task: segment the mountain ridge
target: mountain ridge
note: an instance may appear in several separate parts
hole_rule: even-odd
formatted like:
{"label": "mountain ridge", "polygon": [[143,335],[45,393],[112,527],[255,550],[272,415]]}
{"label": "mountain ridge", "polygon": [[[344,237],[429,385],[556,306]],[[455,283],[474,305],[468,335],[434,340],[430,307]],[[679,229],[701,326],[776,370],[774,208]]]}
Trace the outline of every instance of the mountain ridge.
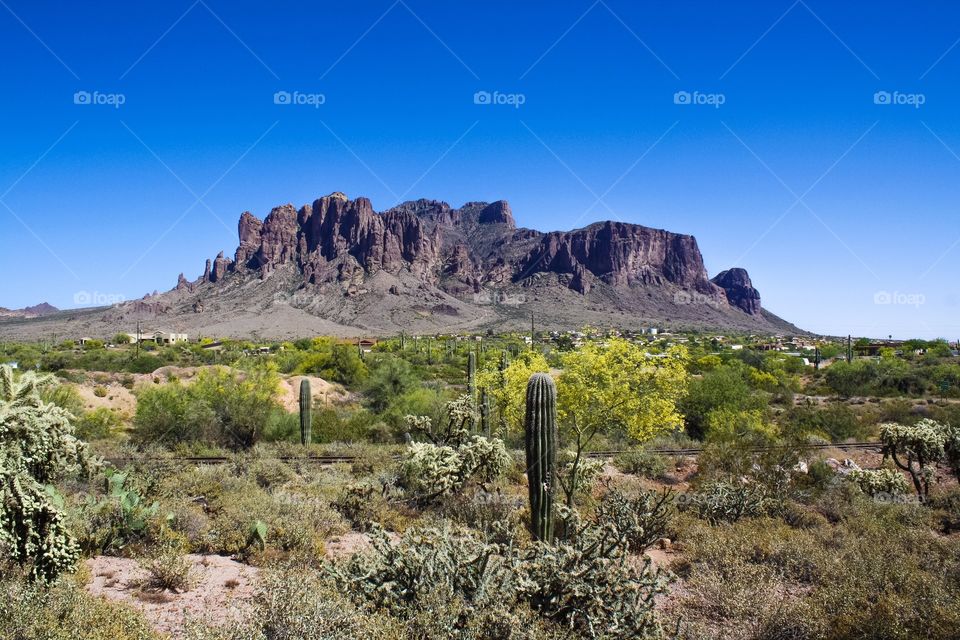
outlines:
{"label": "mountain ridge", "polygon": [[138,322],[206,335],[258,335],[268,337],[288,337],[311,333],[345,335],[528,329],[531,315],[541,328],[572,329],[588,324],[632,328],[659,326],[799,333],[803,332],[762,308],[760,295],[744,269],[732,268],[710,279],[695,236],[623,222],[599,221],[574,230],[545,232],[518,226],[508,201],[468,202],[457,209],[440,200],[416,199],[377,213],[369,199],[335,192],[298,207],[290,203],[275,207],[262,219],[247,210],[238,217],[238,244],[231,257],[222,252],[207,261],[199,278],[190,281],[181,272],[173,289],[84,315],[85,322],[119,328]]}

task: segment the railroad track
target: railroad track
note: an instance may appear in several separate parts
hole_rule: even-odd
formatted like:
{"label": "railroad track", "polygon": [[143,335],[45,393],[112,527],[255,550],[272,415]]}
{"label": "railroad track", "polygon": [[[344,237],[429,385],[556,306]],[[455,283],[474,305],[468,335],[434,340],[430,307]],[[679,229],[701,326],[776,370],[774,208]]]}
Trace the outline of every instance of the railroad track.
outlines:
{"label": "railroad track", "polygon": [[[236,460],[227,456],[139,457],[128,456],[126,457],[107,457],[103,459],[115,466],[135,462],[163,462],[207,465],[226,464]],[[299,463],[323,465],[350,464],[363,458],[359,456],[333,455],[325,456],[281,456],[259,459],[264,460],[272,460],[290,463]],[[874,442],[859,442],[855,443],[803,445],[794,448],[801,450],[810,451],[836,449],[847,451],[880,451],[883,444]],[[686,448],[655,448],[646,450],[656,455],[669,456],[696,456],[704,451],[704,447],[690,447]],[[587,456],[593,458],[613,458],[625,452],[624,450],[586,452]],[[741,447],[743,451],[764,452],[783,450],[791,447],[784,446],[771,446],[769,447]]]}

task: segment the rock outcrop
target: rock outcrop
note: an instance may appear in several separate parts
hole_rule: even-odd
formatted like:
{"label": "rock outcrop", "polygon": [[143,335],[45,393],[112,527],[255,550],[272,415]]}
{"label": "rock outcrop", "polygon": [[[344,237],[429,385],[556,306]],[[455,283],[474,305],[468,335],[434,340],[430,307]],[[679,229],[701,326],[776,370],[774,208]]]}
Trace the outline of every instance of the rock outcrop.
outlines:
{"label": "rock outcrop", "polygon": [[[760,313],[760,298],[743,269],[730,269],[710,281],[695,237],[623,222],[599,222],[577,230],[544,233],[517,227],[508,202],[470,202],[456,209],[441,201],[423,199],[407,202],[378,214],[367,198],[350,199],[338,192],[297,208],[292,203],[276,207],[262,221],[249,212],[243,212],[238,223],[239,243],[233,261],[221,254],[207,264],[200,283],[220,283],[234,274],[257,274],[263,279],[278,268],[290,266],[302,275],[304,285],[339,284],[346,295],[363,293],[365,280],[381,272],[411,275],[424,285],[454,295],[479,292],[486,287],[522,286],[534,276],[555,275],[557,285],[585,295],[603,286],[613,291],[637,289],[696,292],[698,298],[718,307],[735,308],[753,316]],[[177,289],[193,287],[181,277]]]}
{"label": "rock outcrop", "polygon": [[713,278],[712,282],[724,290],[729,304],[751,315],[758,315],[761,310],[761,300],[760,293],[754,288],[748,272],[741,268],[733,268],[724,271]]}
{"label": "rock outcrop", "polygon": [[14,310],[0,307],[0,317],[19,318],[29,319],[32,318],[38,318],[58,313],[59,309],[45,302],[37,305],[25,307],[25,308]]}

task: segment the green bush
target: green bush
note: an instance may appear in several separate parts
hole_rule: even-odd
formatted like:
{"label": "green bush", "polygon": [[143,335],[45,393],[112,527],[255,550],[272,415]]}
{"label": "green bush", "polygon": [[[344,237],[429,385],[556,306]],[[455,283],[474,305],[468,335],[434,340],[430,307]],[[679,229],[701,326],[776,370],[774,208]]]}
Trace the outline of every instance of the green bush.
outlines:
{"label": "green bush", "polygon": [[0,582],[0,638],[7,640],[160,640],[161,636],[153,631],[142,615],[127,607],[121,606],[85,592],[83,588],[68,580],[63,580],[52,586],[31,585],[15,580]]}
{"label": "green bush", "polygon": [[619,470],[625,473],[637,475],[650,479],[657,479],[662,477],[666,470],[666,464],[662,456],[642,449],[637,450],[627,451],[618,455],[614,463]]}
{"label": "green bush", "polygon": [[276,420],[276,413],[280,408],[277,400],[279,391],[279,377],[274,369],[267,367],[241,373],[219,368],[201,371],[189,386],[177,381],[160,386],[142,388],[138,393],[137,409],[134,421],[136,440],[142,443],[173,443],[187,441],[206,441],[232,448],[245,448],[254,445]]}
{"label": "green bush", "polygon": [[101,407],[82,414],[76,421],[76,430],[77,436],[85,440],[97,440],[111,437],[123,424],[121,416],[114,410],[105,407]]}

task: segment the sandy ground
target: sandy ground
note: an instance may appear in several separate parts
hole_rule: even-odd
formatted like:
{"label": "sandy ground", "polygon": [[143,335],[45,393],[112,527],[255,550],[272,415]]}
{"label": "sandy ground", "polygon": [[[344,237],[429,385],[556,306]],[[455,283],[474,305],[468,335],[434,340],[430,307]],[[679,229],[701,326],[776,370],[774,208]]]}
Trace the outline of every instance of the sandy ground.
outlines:
{"label": "sandy ground", "polygon": [[92,594],[130,605],[143,612],[147,619],[159,631],[180,638],[187,621],[202,621],[209,624],[222,624],[238,617],[248,606],[255,592],[255,584],[258,570],[225,557],[208,555],[187,555],[191,563],[194,586],[186,593],[143,591],[139,585],[147,575],[135,559],[98,556],[85,561],[93,576],[86,589]]}
{"label": "sandy ground", "polygon": [[[164,384],[173,379],[178,379],[184,384],[190,384],[202,370],[215,367],[186,367],[166,366],[148,374],[120,374],[91,372],[85,382],[70,384],[79,394],[87,411],[103,407],[117,411],[125,416],[132,416],[136,410],[136,400],[133,390],[126,388],[122,383],[125,378],[128,382],[132,377],[134,389],[143,385]],[[282,378],[279,401],[287,412],[295,412],[299,410],[299,396],[301,380],[310,380],[311,394],[315,402],[326,404],[342,404],[350,400],[350,394],[340,385],[315,376],[294,376]],[[94,391],[99,387],[106,389],[106,396],[98,397]]]}

